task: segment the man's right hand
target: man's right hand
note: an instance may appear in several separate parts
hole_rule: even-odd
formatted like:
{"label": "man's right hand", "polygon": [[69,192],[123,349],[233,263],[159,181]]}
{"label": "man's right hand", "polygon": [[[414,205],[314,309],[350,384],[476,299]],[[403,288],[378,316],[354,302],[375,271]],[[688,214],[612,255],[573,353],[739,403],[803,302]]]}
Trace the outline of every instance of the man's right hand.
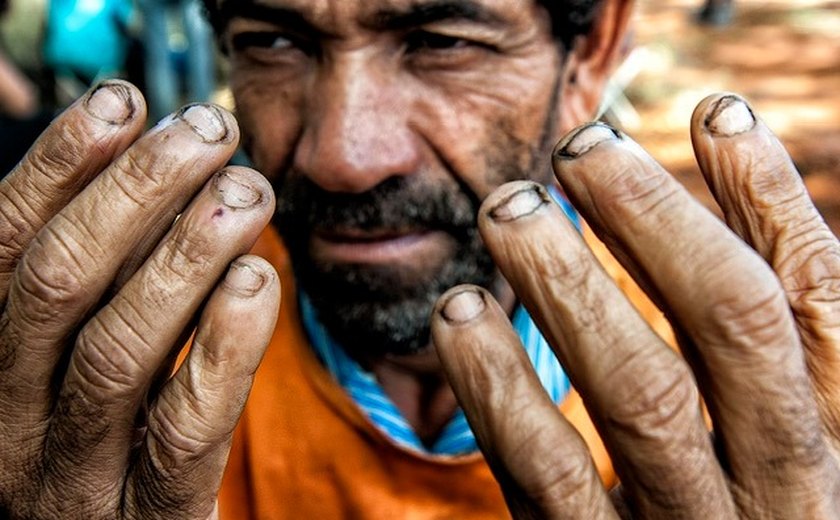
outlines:
{"label": "man's right hand", "polygon": [[[269,263],[255,256],[244,256],[274,213],[272,187],[258,172],[243,168],[221,169],[236,147],[239,131],[232,115],[212,105],[193,105],[169,117],[144,135],[145,105],[139,92],[128,83],[112,81],[101,84],[59,117],[0,186],[0,489],[0,518],[206,518],[212,516],[233,430],[240,415],[257,366],[274,328],[279,302],[279,280]],[[182,366],[168,379],[173,357],[197,323],[192,347]]]}

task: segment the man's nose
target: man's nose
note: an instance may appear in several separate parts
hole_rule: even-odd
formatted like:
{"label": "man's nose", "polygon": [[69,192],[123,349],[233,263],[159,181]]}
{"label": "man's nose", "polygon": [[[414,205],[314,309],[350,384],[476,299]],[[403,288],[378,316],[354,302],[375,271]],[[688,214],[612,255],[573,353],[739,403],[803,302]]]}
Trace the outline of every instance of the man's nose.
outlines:
{"label": "man's nose", "polygon": [[318,74],[313,88],[307,95],[307,107],[303,131],[294,156],[294,169],[326,190],[338,192],[358,193],[366,191],[392,176],[413,174],[417,169],[419,156],[417,140],[409,125],[409,95],[397,85],[397,78],[359,55],[324,65]]}

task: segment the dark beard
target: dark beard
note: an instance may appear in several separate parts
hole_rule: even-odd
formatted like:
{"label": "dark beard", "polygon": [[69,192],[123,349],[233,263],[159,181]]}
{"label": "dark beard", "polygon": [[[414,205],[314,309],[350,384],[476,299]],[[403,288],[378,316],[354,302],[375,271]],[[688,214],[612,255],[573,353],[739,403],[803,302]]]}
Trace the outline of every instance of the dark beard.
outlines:
{"label": "dark beard", "polygon": [[[494,291],[501,277],[484,246],[477,227],[477,215],[481,200],[465,185],[456,181],[425,180],[422,174],[391,177],[367,192],[356,194],[327,192],[303,176],[288,170],[275,187],[278,203],[274,222],[288,248],[299,287],[308,295],[322,324],[350,356],[363,363],[389,355],[411,355],[430,346],[430,316],[437,299],[449,288],[465,282]],[[456,245],[454,252],[434,269],[414,272],[403,267],[320,263],[315,261],[309,251],[310,239],[315,231],[341,228],[363,230],[392,229],[425,229],[447,233]],[[559,101],[558,74],[539,140],[535,143],[520,142],[501,120],[496,126],[499,130],[492,140],[495,146],[485,152],[486,181],[495,184],[526,178],[547,184],[551,176],[548,159],[554,133],[554,119]]]}
{"label": "dark beard", "polygon": [[[378,358],[386,354],[403,355],[417,353],[429,345],[429,320],[433,306],[443,292],[461,282],[489,287],[496,278],[495,267],[479,236],[476,219],[480,202],[465,189],[458,189],[448,182],[423,183],[415,177],[392,177],[363,194],[334,193],[325,191],[303,176],[287,176],[278,193],[278,205],[275,222],[289,250],[298,283],[310,299],[323,325],[351,356],[361,361]],[[310,237],[317,231],[338,228],[364,230],[391,229],[421,229],[446,232],[456,245],[454,253],[440,263],[437,269],[413,270],[404,266],[337,264],[315,261],[309,253]]]}

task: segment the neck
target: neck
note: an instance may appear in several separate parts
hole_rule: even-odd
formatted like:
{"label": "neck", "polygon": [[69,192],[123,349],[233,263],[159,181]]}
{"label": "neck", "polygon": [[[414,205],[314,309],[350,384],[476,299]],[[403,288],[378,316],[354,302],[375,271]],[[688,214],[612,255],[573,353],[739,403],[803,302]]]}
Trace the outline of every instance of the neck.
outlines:
{"label": "neck", "polygon": [[[457,402],[441,366],[434,345],[430,345],[418,353],[403,356],[387,355],[375,360],[369,360],[368,366],[378,380],[384,391],[398,408],[424,444],[431,445],[439,436],[452,417],[457,407]],[[507,283],[500,283],[492,292],[507,313],[511,314],[515,305],[515,296]]]}

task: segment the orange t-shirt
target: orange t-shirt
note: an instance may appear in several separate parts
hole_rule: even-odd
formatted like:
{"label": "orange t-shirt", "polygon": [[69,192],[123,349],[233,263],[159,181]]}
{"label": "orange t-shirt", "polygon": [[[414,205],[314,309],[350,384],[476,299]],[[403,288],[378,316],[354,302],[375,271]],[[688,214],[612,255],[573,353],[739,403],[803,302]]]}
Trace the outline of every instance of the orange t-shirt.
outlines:
{"label": "orange t-shirt", "polygon": [[[220,495],[221,520],[308,518],[401,519],[492,519],[509,518],[502,494],[480,452],[465,456],[424,456],[397,446],[372,424],[320,363],[309,346],[299,318],[290,264],[277,234],[271,228],[262,235],[253,252],[271,261],[280,274],[283,287],[282,307],[276,330],[256,377],[245,411],[237,428]],[[616,479],[608,456],[577,393],[572,391],[559,408],[588,444],[603,481],[610,487]],[[611,257],[606,257],[608,270],[635,301],[640,292]],[[656,320],[665,320],[645,298],[641,314]],[[593,241],[596,255],[602,258],[607,249]]]}

